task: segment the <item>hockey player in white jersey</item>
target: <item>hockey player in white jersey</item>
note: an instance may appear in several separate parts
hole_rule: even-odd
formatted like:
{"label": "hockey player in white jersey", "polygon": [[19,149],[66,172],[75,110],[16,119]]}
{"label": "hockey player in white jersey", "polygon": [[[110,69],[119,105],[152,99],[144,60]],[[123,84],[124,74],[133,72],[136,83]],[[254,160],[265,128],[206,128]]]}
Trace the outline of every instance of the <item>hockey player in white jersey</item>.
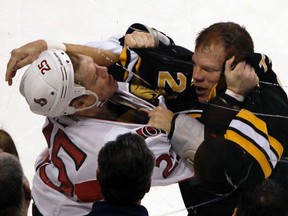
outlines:
{"label": "hockey player in white jersey", "polygon": [[[166,185],[178,182],[193,176],[193,168],[184,161],[174,152],[169,143],[165,132],[145,124],[137,124],[138,120],[133,119],[136,123],[121,122],[126,113],[131,109],[126,107],[134,104],[138,108],[153,109],[154,105],[134,96],[129,91],[130,84],[117,82],[107,73],[107,69],[94,63],[91,57],[81,55],[69,54],[70,58],[64,51],[50,50],[42,53],[37,60],[32,63],[23,75],[20,86],[20,92],[26,99],[32,111],[48,117],[42,130],[47,142],[47,149],[40,154],[36,163],[36,171],[33,181],[32,194],[35,204],[42,215],[86,215],[90,210],[93,202],[102,198],[96,178],[97,158],[98,151],[108,141],[113,140],[120,134],[130,132],[139,134],[144,137],[149,147],[155,155],[156,163],[152,178],[152,185]],[[124,101],[126,105],[117,106]],[[142,116],[138,114],[133,116]]]}

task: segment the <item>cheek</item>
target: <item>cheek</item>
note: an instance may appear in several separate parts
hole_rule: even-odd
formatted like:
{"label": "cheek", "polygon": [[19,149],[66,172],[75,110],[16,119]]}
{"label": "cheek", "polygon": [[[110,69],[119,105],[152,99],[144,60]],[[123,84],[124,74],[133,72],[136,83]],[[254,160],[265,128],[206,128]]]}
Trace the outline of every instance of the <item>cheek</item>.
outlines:
{"label": "cheek", "polygon": [[207,79],[210,84],[213,85],[217,84],[219,80],[220,76],[220,72],[219,74],[217,73],[213,73],[208,77],[207,78],[209,79]]}
{"label": "cheek", "polygon": [[99,85],[95,90],[95,92],[98,96],[100,99],[101,100],[106,100],[110,98],[113,94],[111,90],[111,88],[110,88],[105,85]]}

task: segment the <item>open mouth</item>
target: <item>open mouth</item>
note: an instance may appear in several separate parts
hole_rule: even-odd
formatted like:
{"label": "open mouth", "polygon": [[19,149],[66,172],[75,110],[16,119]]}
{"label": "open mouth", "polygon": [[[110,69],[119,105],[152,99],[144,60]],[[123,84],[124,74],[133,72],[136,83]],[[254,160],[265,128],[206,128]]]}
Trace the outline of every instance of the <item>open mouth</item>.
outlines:
{"label": "open mouth", "polygon": [[114,80],[113,76],[111,75],[109,75],[108,82],[108,86],[112,86],[111,85]]}
{"label": "open mouth", "polygon": [[112,89],[114,89],[117,85],[118,87],[117,82],[112,75],[109,75],[108,82],[108,87]]}
{"label": "open mouth", "polygon": [[205,88],[197,86],[198,87],[195,87],[196,92],[198,95],[202,95],[206,93],[207,89],[208,88]]}

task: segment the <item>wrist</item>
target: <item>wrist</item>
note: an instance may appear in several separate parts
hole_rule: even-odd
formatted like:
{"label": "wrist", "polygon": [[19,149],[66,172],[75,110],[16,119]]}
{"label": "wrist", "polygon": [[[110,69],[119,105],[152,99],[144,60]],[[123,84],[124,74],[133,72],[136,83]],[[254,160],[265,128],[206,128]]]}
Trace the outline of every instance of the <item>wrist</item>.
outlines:
{"label": "wrist", "polygon": [[47,45],[47,50],[53,50],[51,49],[66,51],[66,47],[64,43],[57,42],[53,41],[45,40],[45,41]]}
{"label": "wrist", "polygon": [[238,101],[243,102],[245,98],[243,95],[236,93],[229,89],[226,89],[225,93],[234,98]]}

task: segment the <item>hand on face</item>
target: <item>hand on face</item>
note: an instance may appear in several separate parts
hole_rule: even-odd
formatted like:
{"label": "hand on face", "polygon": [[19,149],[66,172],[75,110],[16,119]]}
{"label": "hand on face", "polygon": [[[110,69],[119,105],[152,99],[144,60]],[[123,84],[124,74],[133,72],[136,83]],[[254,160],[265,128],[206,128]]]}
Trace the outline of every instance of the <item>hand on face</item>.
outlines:
{"label": "hand on face", "polygon": [[259,79],[256,73],[255,72],[254,68],[245,62],[241,62],[237,64],[235,68],[232,71],[231,66],[234,60],[234,57],[233,57],[225,62],[225,76],[227,85],[227,89],[228,89],[239,95],[245,96],[258,85],[259,81]]}

